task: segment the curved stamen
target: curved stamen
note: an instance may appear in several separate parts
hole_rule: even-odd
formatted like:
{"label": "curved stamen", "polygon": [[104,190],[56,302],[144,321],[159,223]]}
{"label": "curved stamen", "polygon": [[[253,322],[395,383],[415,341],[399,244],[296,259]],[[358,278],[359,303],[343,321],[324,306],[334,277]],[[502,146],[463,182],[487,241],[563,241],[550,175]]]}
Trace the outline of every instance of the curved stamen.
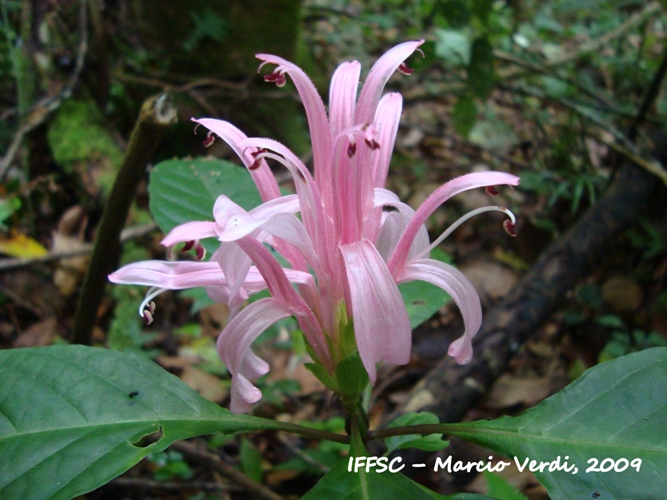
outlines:
{"label": "curved stamen", "polygon": [[139,316],[145,319],[148,324],[152,323],[153,319],[153,314],[155,310],[155,304],[153,301],[153,299],[169,289],[165,288],[151,287],[147,292],[145,297],[139,307]]}
{"label": "curved stamen", "polygon": [[445,231],[426,248],[413,258],[418,259],[427,254],[443,241],[462,224],[471,218],[479,214],[486,212],[498,211],[506,214],[510,218],[504,221],[503,226],[506,231],[512,236],[516,236],[515,223],[516,225],[516,219],[513,213],[505,207],[501,206],[485,206],[471,211],[460,218],[455,222]]}
{"label": "curved stamen", "polygon": [[306,183],[305,175],[298,166],[294,164],[284,157],[276,153],[263,149],[264,150],[259,150],[255,156],[255,158],[259,160],[268,158],[274,160],[285,167],[292,175],[293,180],[296,182],[297,178],[302,181]]}

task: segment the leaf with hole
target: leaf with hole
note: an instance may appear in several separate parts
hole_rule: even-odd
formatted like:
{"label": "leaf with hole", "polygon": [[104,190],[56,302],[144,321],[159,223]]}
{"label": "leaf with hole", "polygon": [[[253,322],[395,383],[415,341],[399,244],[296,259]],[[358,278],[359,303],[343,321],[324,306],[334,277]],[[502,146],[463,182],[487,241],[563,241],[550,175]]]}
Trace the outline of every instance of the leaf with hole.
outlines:
{"label": "leaf with hole", "polygon": [[175,441],[199,435],[220,432],[230,433],[275,428],[276,422],[242,415],[236,415],[206,400],[177,378],[149,360],[130,354],[82,346],[51,346],[0,351],[0,458],[0,498],[34,498],[67,499],[95,489],[131,467],[148,454],[162,450]]}

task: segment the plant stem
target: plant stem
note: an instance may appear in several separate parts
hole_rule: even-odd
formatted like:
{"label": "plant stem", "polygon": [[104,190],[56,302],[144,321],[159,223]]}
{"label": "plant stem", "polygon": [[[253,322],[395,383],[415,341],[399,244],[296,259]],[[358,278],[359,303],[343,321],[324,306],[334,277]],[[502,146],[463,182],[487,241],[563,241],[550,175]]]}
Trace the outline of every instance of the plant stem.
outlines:
{"label": "plant stem", "polygon": [[343,444],[350,444],[350,437],[346,435],[334,433],[322,430],[286,422],[267,420],[267,422],[263,424],[266,429],[280,430],[300,435],[306,437],[315,439],[326,440]]}
{"label": "plant stem", "polygon": [[448,431],[452,431],[457,428],[456,424],[421,424],[423,425],[402,426],[376,430],[368,432],[368,440],[377,440],[395,436],[410,435],[421,435],[423,436],[433,434],[444,434]]}
{"label": "plant stem", "polygon": [[101,220],[90,265],[81,290],[71,336],[71,343],[90,345],[92,333],[97,317],[97,310],[102,300],[108,275],[116,264],[120,249],[120,234],[127,217],[138,184],[145,172],[146,165],[168,128],[176,119],[176,112],[169,93],[162,93],[147,100],[142,106],[138,121],[133,131],[117,177],[110,194]]}

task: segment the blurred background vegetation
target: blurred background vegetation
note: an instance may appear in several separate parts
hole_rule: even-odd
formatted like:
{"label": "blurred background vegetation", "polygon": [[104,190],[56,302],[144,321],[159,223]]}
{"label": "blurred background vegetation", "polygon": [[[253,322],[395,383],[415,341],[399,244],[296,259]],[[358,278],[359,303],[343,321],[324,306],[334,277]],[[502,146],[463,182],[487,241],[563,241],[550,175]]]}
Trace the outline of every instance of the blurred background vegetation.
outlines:
{"label": "blurred background vegetation", "polygon": [[[326,99],[330,74],[343,60],[360,59],[366,72],[378,56],[400,41],[424,38],[424,57],[414,56],[407,63],[416,70],[410,77],[395,75],[388,85],[404,93],[405,107],[388,185],[415,208],[441,182],[474,169],[508,170],[522,177],[519,190],[505,200],[519,215],[519,238],[508,240],[496,220],[477,221],[457,231],[442,248],[477,286],[488,309],[504,297],[544,251],[597,204],[623,163],[644,171],[665,188],[667,171],[656,159],[665,148],[667,97],[660,77],[667,62],[667,18],[663,2],[640,0],[337,0],[208,0],[152,2],[148,0],[0,0],[2,33],[0,39],[0,345],[3,349],[69,341],[79,292],[101,216],[144,100],[167,88],[180,116],[146,166],[128,217],[121,262],[165,256],[148,208],[148,173],[161,160],[211,154],[236,160],[220,141],[206,151],[193,131],[189,117],[211,116],[229,120],[250,135],[276,137],[308,161],[311,157],[305,117],[293,86],[279,89],[260,80],[255,52],[275,53],[304,67]],[[590,366],[633,351],[667,343],[667,205],[664,189],[633,224],[618,236],[566,293],[481,406],[470,410],[475,417],[521,411],[564,386]],[[177,374],[213,401],[227,399],[226,372],[213,347],[227,311],[195,292],[162,295],[155,324],[146,328],[135,315],[143,290],[131,287],[110,287],[97,310],[92,344],[142,353]],[[294,443],[276,436],[208,442],[209,449],[228,454],[243,472],[284,493],[301,493],[340,456],[340,446]],[[265,384],[261,414],[324,422],[331,431],[343,428],[323,390],[295,365],[306,353],[288,320],[263,336],[263,349],[270,351],[274,370]],[[375,424],[404,400],[409,389],[446,351],[458,321],[455,309],[446,307],[419,329],[412,364],[385,373],[386,382],[376,388]],[[165,484],[193,481],[192,468],[176,450],[152,458],[113,487],[133,488],[132,478],[150,477]],[[479,205],[474,193],[435,213],[428,227],[435,235],[462,211]],[[529,478],[513,483],[530,496],[540,497],[539,487]],[[460,489],[456,479],[441,487],[442,492]],[[486,491],[469,477],[466,489]],[[149,487],[156,497],[168,487]],[[286,190],[290,180],[280,173]]]}

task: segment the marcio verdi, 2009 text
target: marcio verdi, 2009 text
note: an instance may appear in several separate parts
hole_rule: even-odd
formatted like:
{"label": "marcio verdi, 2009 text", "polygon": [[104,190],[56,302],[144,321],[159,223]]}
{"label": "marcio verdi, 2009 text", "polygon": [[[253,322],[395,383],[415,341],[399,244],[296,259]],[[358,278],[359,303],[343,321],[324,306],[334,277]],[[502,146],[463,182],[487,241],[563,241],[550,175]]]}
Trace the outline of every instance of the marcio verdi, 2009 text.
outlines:
{"label": "marcio verdi, 2009 text", "polygon": [[[538,461],[525,458],[513,457],[513,461],[501,460],[494,462],[491,455],[487,461],[474,461],[470,462],[454,461],[451,455],[444,459],[437,457],[433,467],[434,472],[445,471],[449,473],[462,471],[473,472],[500,472],[513,463],[520,472],[526,469],[531,472],[564,472],[577,475],[579,468],[573,463],[569,463],[570,457],[566,455],[563,460],[559,454],[554,461]],[[393,473],[399,472],[405,467],[400,456],[391,459],[387,457],[361,456],[359,457],[349,457],[347,471],[357,473],[363,471],[367,473],[373,472],[380,473],[388,472]],[[624,458],[615,459],[609,458],[600,459],[591,457],[587,462],[588,466],[585,470],[586,473],[607,473],[612,472],[621,473],[630,468],[639,473],[642,461],[639,457],[631,460]],[[421,463],[411,464],[412,468],[425,468],[427,464]]]}

